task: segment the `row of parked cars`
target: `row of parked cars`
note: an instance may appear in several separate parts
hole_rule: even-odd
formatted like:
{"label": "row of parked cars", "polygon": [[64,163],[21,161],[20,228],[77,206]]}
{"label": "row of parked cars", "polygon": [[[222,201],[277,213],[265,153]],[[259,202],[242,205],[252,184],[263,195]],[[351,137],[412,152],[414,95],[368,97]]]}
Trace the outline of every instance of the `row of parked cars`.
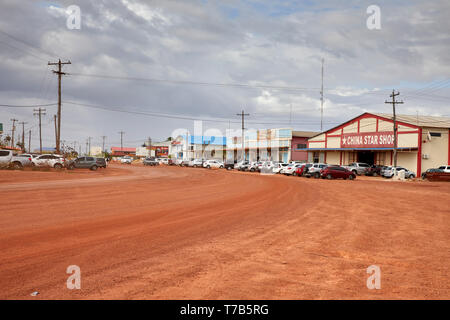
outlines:
{"label": "row of parked cars", "polygon": [[94,171],[100,168],[107,168],[107,160],[104,158],[92,157],[90,156],[78,157],[74,159],[66,159],[64,156],[55,154],[29,154],[25,153],[21,154],[17,154],[10,150],[0,150],[0,168],[6,168],[21,169],[25,167],[53,168],[58,169],[68,168],[66,169],[72,170],[78,168],[90,169]]}

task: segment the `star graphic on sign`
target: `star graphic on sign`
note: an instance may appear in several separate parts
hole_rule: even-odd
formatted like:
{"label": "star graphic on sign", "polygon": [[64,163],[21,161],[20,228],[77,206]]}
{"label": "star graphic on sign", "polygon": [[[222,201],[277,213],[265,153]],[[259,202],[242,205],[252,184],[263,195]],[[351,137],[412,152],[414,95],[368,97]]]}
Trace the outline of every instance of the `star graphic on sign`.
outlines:
{"label": "star graphic on sign", "polygon": [[347,138],[343,137],[343,144],[346,144],[346,139]]}

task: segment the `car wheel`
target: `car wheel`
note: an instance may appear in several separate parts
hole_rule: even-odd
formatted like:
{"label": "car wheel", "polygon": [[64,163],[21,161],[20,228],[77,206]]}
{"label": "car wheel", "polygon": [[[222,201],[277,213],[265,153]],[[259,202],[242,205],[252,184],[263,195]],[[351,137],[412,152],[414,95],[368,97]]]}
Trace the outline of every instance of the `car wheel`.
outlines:
{"label": "car wheel", "polygon": [[95,165],[93,165],[90,169],[90,170],[95,171],[96,171],[98,167]]}
{"label": "car wheel", "polygon": [[320,173],[315,173],[314,176],[314,178],[318,179],[319,177],[320,179]]}
{"label": "car wheel", "polygon": [[251,168],[250,171],[253,172],[256,170],[253,168]]}
{"label": "car wheel", "polygon": [[207,167],[209,170],[211,168],[209,164]]}
{"label": "car wheel", "polygon": [[375,172],[373,172],[373,176],[376,177],[378,174]]}
{"label": "car wheel", "polygon": [[68,169],[70,170],[74,170],[75,168],[76,167],[72,164],[73,165],[69,165]]}
{"label": "car wheel", "polygon": [[329,181],[330,180],[333,178],[331,174],[327,174],[326,177]]}
{"label": "car wheel", "polygon": [[294,176],[297,176],[297,173],[295,172],[294,171],[292,175]]}
{"label": "car wheel", "polygon": [[19,162],[15,162],[12,164],[12,168],[15,170],[23,169],[22,168],[22,164]]}
{"label": "car wheel", "polygon": [[352,170],[352,171],[356,176],[358,174],[356,170]]}
{"label": "car wheel", "polygon": [[62,169],[62,165],[58,163],[57,162],[54,166],[54,168],[58,170]]}
{"label": "car wheel", "polygon": [[355,175],[350,175],[349,178],[349,180],[354,180],[355,179]]}
{"label": "car wheel", "polygon": [[222,165],[218,168],[222,169],[224,167]]}

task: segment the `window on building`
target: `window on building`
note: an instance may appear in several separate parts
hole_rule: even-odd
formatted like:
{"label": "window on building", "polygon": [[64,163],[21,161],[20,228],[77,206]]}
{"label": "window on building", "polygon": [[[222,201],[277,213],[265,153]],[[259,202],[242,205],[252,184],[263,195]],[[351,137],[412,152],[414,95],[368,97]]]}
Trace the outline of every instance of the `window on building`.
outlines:
{"label": "window on building", "polygon": [[441,137],[441,133],[439,132],[430,132],[430,136],[435,137]]}
{"label": "window on building", "polygon": [[303,149],[307,148],[307,145],[305,144],[297,144],[297,149]]}

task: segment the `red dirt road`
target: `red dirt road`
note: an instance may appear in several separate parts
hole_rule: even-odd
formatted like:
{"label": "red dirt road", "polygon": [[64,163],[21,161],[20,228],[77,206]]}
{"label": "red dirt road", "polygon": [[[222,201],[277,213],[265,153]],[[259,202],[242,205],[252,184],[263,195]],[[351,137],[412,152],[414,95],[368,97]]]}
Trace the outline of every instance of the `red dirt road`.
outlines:
{"label": "red dirt road", "polygon": [[[279,176],[262,176],[257,174],[174,167],[145,167],[112,165],[107,170],[63,172],[24,172],[0,171],[0,197],[3,208],[0,218],[0,299],[296,299],[450,299],[450,183],[395,182],[371,178],[362,178],[355,181],[329,181]],[[81,269],[81,290],[66,289],[66,267],[77,264]],[[381,290],[368,290],[366,267],[377,264],[381,269]],[[41,293],[34,298],[29,295],[35,291]]]}

